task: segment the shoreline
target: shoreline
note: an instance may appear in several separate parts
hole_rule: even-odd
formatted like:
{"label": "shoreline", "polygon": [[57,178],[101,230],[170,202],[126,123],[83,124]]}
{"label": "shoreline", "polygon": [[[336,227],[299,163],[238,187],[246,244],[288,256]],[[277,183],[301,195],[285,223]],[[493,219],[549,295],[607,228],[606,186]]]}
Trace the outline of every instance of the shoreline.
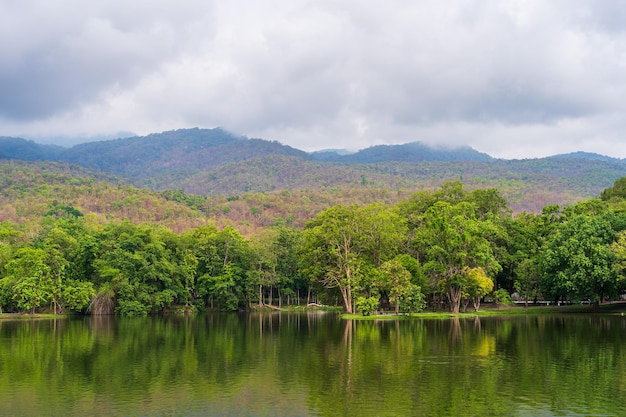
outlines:
{"label": "shoreline", "polygon": [[596,309],[589,305],[544,306],[530,306],[527,308],[517,305],[512,306],[490,307],[481,309],[477,312],[473,311],[461,312],[456,314],[446,311],[425,312],[406,314],[383,314],[364,316],[357,313],[348,314],[342,313],[340,318],[350,320],[395,320],[418,319],[439,319],[462,318],[484,317],[499,316],[503,317],[510,316],[535,315],[581,314],[622,315],[626,315],[626,302],[615,302],[602,304]]}

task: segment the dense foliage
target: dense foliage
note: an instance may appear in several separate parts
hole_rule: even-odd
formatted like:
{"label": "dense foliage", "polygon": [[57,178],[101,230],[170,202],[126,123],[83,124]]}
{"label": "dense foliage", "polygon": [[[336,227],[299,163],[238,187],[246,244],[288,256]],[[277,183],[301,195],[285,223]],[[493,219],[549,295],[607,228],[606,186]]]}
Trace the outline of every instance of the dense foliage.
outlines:
{"label": "dense foliage", "polygon": [[[546,206],[542,213],[513,215],[497,189],[468,190],[458,181],[446,183],[437,190],[415,192],[397,203],[335,204],[318,212],[302,227],[277,222],[246,236],[234,227],[207,222],[176,229],[163,224],[95,216],[63,200],[42,205],[37,215],[27,222],[4,220],[0,225],[0,307],[5,311],[35,312],[43,310],[100,314],[145,315],[174,311],[191,312],[203,309],[239,310],[263,306],[304,305],[312,302],[342,306],[345,311],[369,314],[382,309],[408,314],[428,307],[447,308],[456,313],[472,304],[477,310],[483,297],[507,301],[509,293],[527,302],[537,299],[565,302],[601,302],[619,297],[624,291],[626,263],[626,213],[623,201],[613,195],[609,201],[594,198],[568,207]],[[94,198],[110,190],[94,179],[86,179],[66,191]],[[194,197],[171,191],[166,198],[153,195],[160,202],[198,204]],[[5,191],[17,192],[5,178]],[[128,204],[128,211],[137,210],[136,204]],[[149,213],[159,211],[151,207],[143,207]],[[43,187],[56,193],[54,185]],[[28,196],[30,187],[19,192]]]}

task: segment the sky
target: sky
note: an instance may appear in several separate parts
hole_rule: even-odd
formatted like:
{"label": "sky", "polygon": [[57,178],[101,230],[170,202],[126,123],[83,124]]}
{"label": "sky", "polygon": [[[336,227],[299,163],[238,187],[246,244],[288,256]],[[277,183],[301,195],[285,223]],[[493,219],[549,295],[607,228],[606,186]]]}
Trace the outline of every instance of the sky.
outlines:
{"label": "sky", "polygon": [[0,136],[14,136],[67,146],[88,141],[192,127],[211,128],[220,127],[240,135],[277,141],[305,151],[333,148],[356,150],[379,144],[398,144],[416,141],[449,147],[464,145],[500,158],[530,158],[580,151],[626,158],[626,3],[619,0],[309,0],[93,0],[0,0]]}

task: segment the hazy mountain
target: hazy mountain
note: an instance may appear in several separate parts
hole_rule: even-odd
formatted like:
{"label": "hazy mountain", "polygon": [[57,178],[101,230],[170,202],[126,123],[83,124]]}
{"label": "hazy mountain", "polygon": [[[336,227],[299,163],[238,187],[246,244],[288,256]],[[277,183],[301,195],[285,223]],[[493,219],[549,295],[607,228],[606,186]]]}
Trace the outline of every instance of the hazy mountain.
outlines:
{"label": "hazy mountain", "polygon": [[314,157],[321,159],[347,163],[365,164],[387,162],[412,162],[435,161],[443,162],[456,161],[480,161],[485,162],[494,159],[485,153],[481,153],[469,147],[449,148],[429,146],[419,142],[413,142],[411,143],[396,145],[378,145],[367,148],[354,153],[342,155],[338,153],[334,155],[326,153],[318,154],[314,154]]}
{"label": "hazy mountain", "polygon": [[615,158],[599,154],[579,151],[580,152],[575,152],[564,154],[560,154],[548,157],[555,159],[583,159],[603,161],[610,162],[625,162],[624,159]]}
{"label": "hazy mountain", "polygon": [[66,149],[55,145],[44,145],[20,138],[10,137],[0,137],[0,159],[8,159],[32,161],[58,160],[65,150]]}
{"label": "hazy mountain", "polygon": [[316,151],[309,153],[315,160],[322,161],[331,162],[340,161],[342,157],[348,155],[356,153],[345,149],[325,149],[323,150]]}
{"label": "hazy mountain", "polygon": [[354,153],[344,150],[325,150],[310,154],[273,141],[236,136],[222,129],[194,129],[177,130],[147,135],[84,143],[68,148],[39,144],[19,138],[0,138],[0,157],[25,160],[45,160],[69,162],[95,170],[107,172],[135,181],[157,176],[173,174],[177,177],[194,174],[200,171],[211,170],[227,164],[270,156],[291,156],[309,160],[355,164],[365,164],[389,162],[460,161],[490,161],[492,157],[468,147],[450,149],[431,147],[417,142],[400,145],[378,145]]}
{"label": "hazy mountain", "polygon": [[277,142],[236,136],[222,129],[199,129],[183,129],[145,136],[120,139],[110,141],[94,142],[74,146],[62,155],[62,160],[93,169],[105,171],[135,180],[171,173],[177,176],[189,175],[198,171],[212,169],[230,163],[270,155],[287,155],[309,158],[308,154]]}

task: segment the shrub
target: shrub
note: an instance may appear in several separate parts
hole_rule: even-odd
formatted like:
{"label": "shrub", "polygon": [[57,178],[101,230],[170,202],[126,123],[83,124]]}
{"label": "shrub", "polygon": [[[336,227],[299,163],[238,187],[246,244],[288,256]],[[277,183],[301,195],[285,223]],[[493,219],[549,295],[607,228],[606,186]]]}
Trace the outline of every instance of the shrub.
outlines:
{"label": "shrub", "polygon": [[369,316],[374,311],[378,308],[379,301],[377,297],[368,297],[368,298],[361,296],[356,300],[356,306],[357,310],[361,312],[363,316]]}

